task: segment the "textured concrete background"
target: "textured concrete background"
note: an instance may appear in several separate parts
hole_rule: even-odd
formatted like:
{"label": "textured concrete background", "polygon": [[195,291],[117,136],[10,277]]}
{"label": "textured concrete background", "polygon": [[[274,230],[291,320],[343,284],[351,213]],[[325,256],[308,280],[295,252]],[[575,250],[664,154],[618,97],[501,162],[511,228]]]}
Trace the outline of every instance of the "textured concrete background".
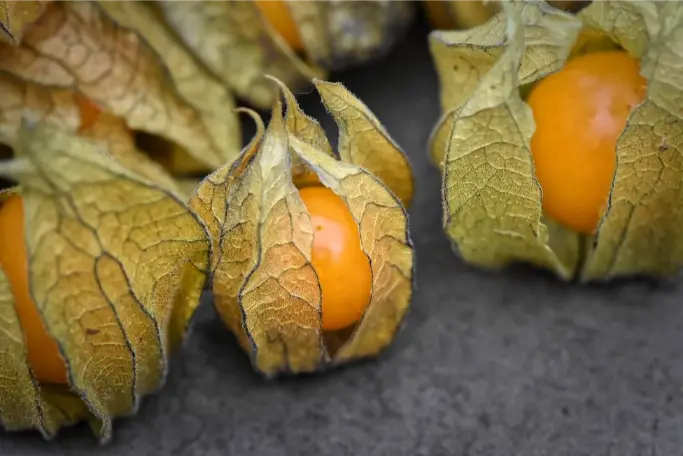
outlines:
{"label": "textured concrete background", "polygon": [[[416,456],[420,455],[549,456],[683,456],[683,306],[681,289],[675,284],[658,285],[640,281],[623,282],[609,286],[585,287],[560,283],[544,273],[522,269],[490,274],[466,266],[453,255],[441,229],[439,176],[426,160],[426,141],[438,115],[437,84],[426,46],[426,30],[417,28],[391,57],[370,69],[347,73],[339,77],[368,104],[410,156],[416,171],[418,194],[412,213],[412,231],[418,254],[418,286],[407,324],[391,350],[377,361],[358,364],[328,374],[270,383],[255,375],[232,338],[219,323],[209,302],[204,303],[184,353],[175,360],[167,387],[160,395],[146,399],[137,417],[116,421],[114,441],[100,448],[84,426],[62,432],[56,442],[46,443],[34,434],[9,435],[0,431],[0,455],[231,455]],[[304,109],[317,118],[325,117],[315,93],[301,96]],[[332,131],[333,123],[326,117],[324,125]]]}

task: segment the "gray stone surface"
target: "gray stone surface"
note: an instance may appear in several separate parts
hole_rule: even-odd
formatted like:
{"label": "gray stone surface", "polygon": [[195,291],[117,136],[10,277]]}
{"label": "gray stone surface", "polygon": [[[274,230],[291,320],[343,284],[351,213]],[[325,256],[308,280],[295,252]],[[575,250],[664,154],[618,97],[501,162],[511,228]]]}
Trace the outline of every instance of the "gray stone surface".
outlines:
{"label": "gray stone surface", "polygon": [[[683,400],[680,393],[683,376],[683,295],[678,285],[632,281],[591,288],[559,283],[547,274],[522,268],[499,273],[482,272],[462,263],[452,253],[441,229],[439,176],[426,159],[426,142],[438,115],[437,82],[429,63],[424,30],[417,30],[393,55],[372,68],[340,75],[343,81],[369,105],[413,160],[419,189],[412,213],[413,236],[418,251],[417,289],[406,327],[390,351],[376,361],[358,364],[323,375],[273,382],[256,377],[232,338],[217,320],[209,302],[204,303],[185,351],[175,360],[167,387],[159,395],[145,400],[138,416],[116,422],[114,440],[107,447],[99,447],[84,426],[64,431],[55,442],[45,443],[34,433],[11,435],[0,432],[0,454],[9,456],[56,455],[232,455],[279,456],[283,455],[364,456],[472,455],[495,456],[675,456],[683,454]],[[301,97],[304,109],[318,118],[325,114],[313,93]]]}

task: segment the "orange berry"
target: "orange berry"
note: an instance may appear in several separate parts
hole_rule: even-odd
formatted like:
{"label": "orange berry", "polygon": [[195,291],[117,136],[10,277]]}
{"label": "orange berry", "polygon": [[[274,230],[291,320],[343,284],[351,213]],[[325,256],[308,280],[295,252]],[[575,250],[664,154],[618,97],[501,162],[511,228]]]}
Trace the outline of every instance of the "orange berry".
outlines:
{"label": "orange berry", "polygon": [[623,51],[607,51],[582,55],[571,60],[559,71],[541,80],[532,91],[528,99],[536,124],[536,130],[531,141],[531,149],[537,178],[543,190],[543,209],[548,216],[576,231],[585,234],[593,234],[606,206],[616,164],[616,143],[632,110],[644,100],[647,82],[639,73],[639,62]]}
{"label": "orange berry", "polygon": [[97,104],[88,98],[77,94],[76,98],[80,113],[81,126],[79,130],[85,131],[92,127],[97,121],[102,111]]}
{"label": "orange berry", "polygon": [[322,291],[322,300],[323,330],[330,331],[343,329],[359,321],[370,301],[372,282],[372,274],[368,258],[361,248],[358,226],[343,200],[328,188],[319,186],[300,189],[300,195],[311,217],[314,233],[312,253],[312,264],[317,273]]}
{"label": "orange berry", "polygon": [[24,334],[27,347],[29,363],[37,380],[44,383],[67,383],[66,366],[61,356],[56,342],[46,331],[42,319],[29,291],[28,269],[26,247],[24,241],[24,219],[23,202],[20,196],[12,195],[0,207],[0,238],[2,247],[0,251],[0,267],[9,281],[15,301],[15,305]]}
{"label": "orange berry", "polygon": [[279,34],[290,46],[294,51],[299,52],[304,50],[303,44],[297,25],[294,21],[284,0],[255,0],[255,4],[267,20],[275,29]]}
{"label": "orange berry", "polygon": [[486,22],[497,12],[498,6],[495,2],[485,2],[481,0],[460,0],[451,2],[442,0],[423,0],[422,4],[424,7],[426,17],[431,26],[436,29],[467,29],[475,27]]}
{"label": "orange berry", "polygon": [[436,29],[447,29],[454,28],[455,24],[451,16],[451,12],[448,4],[446,1],[434,0],[423,0],[422,4],[428,21],[431,26]]}

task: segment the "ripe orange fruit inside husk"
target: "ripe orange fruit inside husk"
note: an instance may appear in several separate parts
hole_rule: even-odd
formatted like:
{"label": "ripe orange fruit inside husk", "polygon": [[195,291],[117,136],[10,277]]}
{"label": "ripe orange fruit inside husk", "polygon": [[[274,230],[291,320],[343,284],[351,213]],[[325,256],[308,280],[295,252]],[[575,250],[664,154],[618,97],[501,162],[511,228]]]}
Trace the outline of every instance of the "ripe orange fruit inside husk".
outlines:
{"label": "ripe orange fruit inside husk", "polygon": [[303,43],[298,28],[291,15],[285,2],[281,0],[255,0],[255,4],[266,19],[295,52],[299,52],[304,50]]}
{"label": "ripe orange fruit inside husk", "polygon": [[639,74],[639,62],[624,51],[608,51],[586,54],[572,59],[559,71],[541,80],[531,92],[528,99],[536,124],[536,129],[531,141],[531,149],[537,178],[543,190],[543,209],[549,217],[580,233],[593,234],[606,207],[616,164],[616,144],[633,109],[645,99],[647,81]]}
{"label": "ripe orange fruit inside husk", "polygon": [[323,331],[333,331],[342,329],[358,323],[370,301],[372,284],[372,273],[368,258],[361,248],[361,243],[357,224],[343,200],[328,188],[321,186],[314,186],[300,189],[300,195],[311,217],[314,234],[312,254],[312,264],[318,276],[322,292]]}
{"label": "ripe orange fruit inside husk", "polygon": [[[46,383],[64,384],[68,382],[65,362],[62,358],[57,343],[47,332],[40,314],[30,294],[26,245],[24,241],[24,211],[22,198],[18,195],[12,195],[0,206],[0,267],[7,278],[13,294],[15,305],[26,343],[29,363],[35,377],[39,382]],[[79,95],[77,99],[81,120],[81,131],[91,128],[102,113],[97,105],[87,98]]]}
{"label": "ripe orange fruit inside husk", "polygon": [[27,252],[24,240],[24,214],[22,197],[15,195],[11,195],[0,208],[0,266],[10,284],[14,298],[16,309],[24,335],[28,353],[28,359],[34,375],[38,381],[45,383],[67,383],[66,366],[61,356],[56,342],[47,332],[44,326],[42,318],[30,294],[29,286]]}
{"label": "ripe orange fruit inside husk", "polygon": [[81,122],[80,131],[84,131],[92,127],[98,120],[102,112],[98,105],[88,98],[80,95],[77,95],[77,102],[80,114],[80,118]]}
{"label": "ripe orange fruit inside husk", "polygon": [[449,1],[441,0],[423,0],[422,4],[424,6],[427,19],[433,28],[438,29],[450,29],[457,28],[464,29],[471,28],[484,23],[495,14],[496,5],[491,2],[486,3],[481,0],[460,0],[451,5]]}

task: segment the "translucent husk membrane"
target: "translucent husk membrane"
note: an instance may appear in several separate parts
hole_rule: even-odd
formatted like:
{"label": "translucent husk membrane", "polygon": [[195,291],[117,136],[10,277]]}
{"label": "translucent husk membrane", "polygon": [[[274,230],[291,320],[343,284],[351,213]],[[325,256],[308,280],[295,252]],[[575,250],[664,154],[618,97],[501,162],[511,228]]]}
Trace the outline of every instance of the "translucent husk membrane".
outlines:
{"label": "translucent husk membrane", "polygon": [[199,175],[203,176],[239,152],[241,134],[230,89],[201,65],[165,24],[157,19],[152,6],[145,2],[48,2],[34,22],[25,28],[17,41],[0,45],[0,90],[3,94],[0,104],[0,143],[15,149],[22,118],[46,122],[67,132],[103,141],[124,165],[182,195],[182,181]]}
{"label": "translucent husk membrane", "polygon": [[[593,2],[576,16],[558,10],[541,1],[503,2],[503,11],[481,26],[465,31],[433,32],[430,37],[431,50],[440,79],[443,116],[433,132],[430,147],[431,158],[443,171],[444,227],[458,253],[467,261],[485,268],[499,268],[514,262],[528,262],[551,270],[564,280],[576,277],[583,281],[607,280],[613,277],[639,275],[663,276],[675,273],[683,262],[683,238],[680,231],[682,208],[679,182],[683,173],[681,161],[683,74],[679,68],[683,57],[677,44],[683,40],[683,8],[681,2]],[[545,218],[541,206],[542,190],[535,177],[529,143],[535,127],[532,112],[523,99],[532,83],[561,68],[567,58],[578,53],[620,47],[641,61],[641,73],[648,81],[647,97],[631,114],[616,146],[617,163],[607,207],[594,236],[584,238]]]}
{"label": "translucent husk membrane", "polygon": [[[234,112],[236,96],[258,108],[269,109],[275,100],[264,74],[273,74],[295,89],[305,88],[313,77],[321,77],[329,70],[362,63],[383,55],[403,34],[415,13],[410,2],[282,2],[301,38],[303,54],[295,53],[260,11],[255,1],[206,1],[182,2],[92,1],[57,2],[45,1],[4,1],[0,14],[0,116],[0,144],[14,148],[22,115],[35,121],[45,120],[66,130],[112,142],[133,142],[136,148],[120,147],[122,151],[139,152],[120,159],[135,171],[158,179],[182,197],[188,196],[201,178],[239,153],[241,141],[239,122]],[[84,119],[83,104],[89,106]]]}
{"label": "translucent husk membrane", "polygon": [[[292,94],[281,81],[276,80],[287,104],[287,115],[283,119],[281,103],[276,103],[268,128],[264,129],[258,117],[259,132],[238,158],[207,177],[190,203],[209,228],[213,242],[212,270],[214,302],[220,316],[249,355],[255,369],[267,376],[317,371],[353,360],[377,355],[391,343],[408,309],[411,298],[414,256],[405,209],[397,194],[409,201],[412,195],[412,175],[406,158],[369,110],[340,84],[314,81],[324,103],[340,126],[339,159],[335,155],[320,125],[300,111]],[[311,263],[313,232],[310,217],[299,195],[298,185],[324,185],[341,197],[358,225],[362,249],[369,258],[372,272],[372,297],[362,318],[354,327],[328,334],[322,330],[322,295],[316,272]]]}
{"label": "translucent husk membrane", "polygon": [[142,397],[162,387],[167,374],[169,354],[182,342],[188,322],[196,307],[207,276],[210,243],[204,225],[174,193],[128,170],[100,142],[89,140],[43,123],[36,124],[25,121],[19,130],[14,159],[0,161],[0,175],[19,183],[19,187],[0,192],[0,205],[9,194],[18,192],[23,201],[25,232],[16,234],[16,239],[0,239],[1,243],[26,242],[30,293],[46,331],[57,343],[68,374],[68,384],[56,385],[39,383],[27,358],[27,341],[8,277],[0,271],[0,424],[8,430],[38,429],[46,438],[52,438],[61,427],[86,419],[101,442],[107,442],[111,436],[113,418],[135,414]]}
{"label": "translucent husk membrane", "polygon": [[179,35],[185,44],[209,68],[230,86],[240,98],[247,100],[254,107],[268,109],[274,103],[275,97],[264,74],[274,75],[291,89],[297,91],[310,85],[311,78],[324,77],[329,70],[335,70],[364,63],[383,55],[403,36],[415,14],[413,2],[360,1],[346,2],[310,1],[303,2],[286,0],[282,2],[299,35],[303,50],[297,53],[266,19],[254,2],[213,1],[180,2],[163,0],[158,3],[164,19]]}

